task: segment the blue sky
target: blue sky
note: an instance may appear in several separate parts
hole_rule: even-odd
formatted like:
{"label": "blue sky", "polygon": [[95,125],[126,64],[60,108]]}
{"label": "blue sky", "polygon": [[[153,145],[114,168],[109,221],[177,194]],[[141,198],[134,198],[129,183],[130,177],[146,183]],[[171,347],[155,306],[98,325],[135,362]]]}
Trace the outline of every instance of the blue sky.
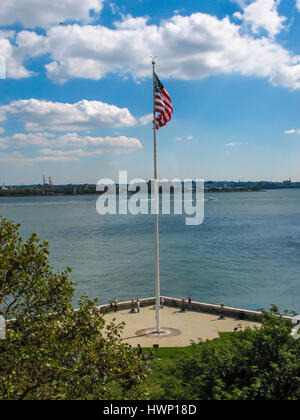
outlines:
{"label": "blue sky", "polygon": [[43,173],[52,177],[55,183],[95,183],[102,177],[117,178],[118,170],[129,170],[129,178],[138,177],[151,178],[153,173],[153,143],[151,121],[152,100],[151,55],[157,55],[157,73],[172,98],[174,112],[171,122],[158,132],[158,162],[160,177],[198,178],[221,180],[279,180],[290,178],[300,181],[300,0],[217,0],[187,1],[114,0],[53,0],[49,2],[34,0],[2,0],[0,14],[0,57],[6,61],[7,78],[0,80],[0,184],[29,184],[41,182]]}

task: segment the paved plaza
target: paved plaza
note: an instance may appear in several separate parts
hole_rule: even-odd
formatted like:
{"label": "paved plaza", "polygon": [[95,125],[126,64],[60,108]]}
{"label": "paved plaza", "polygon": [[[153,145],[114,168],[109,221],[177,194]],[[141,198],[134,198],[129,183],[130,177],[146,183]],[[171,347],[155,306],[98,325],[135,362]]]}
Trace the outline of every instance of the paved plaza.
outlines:
{"label": "paved plaza", "polygon": [[189,346],[193,340],[198,343],[199,339],[206,340],[211,340],[219,337],[219,332],[229,332],[240,326],[244,328],[250,326],[250,327],[259,326],[259,324],[254,322],[237,320],[228,317],[224,320],[219,319],[217,315],[202,313],[191,311],[181,312],[180,308],[172,307],[164,307],[161,311],[161,324],[163,333],[161,337],[153,333],[155,330],[155,311],[152,306],[142,307],[140,313],[130,313],[130,310],[120,310],[119,312],[106,314],[105,319],[110,322],[115,318],[117,322],[125,322],[126,325],[122,335],[123,339],[129,344],[135,347],[139,344],[143,347],[151,347],[155,344],[159,344],[160,347],[180,347]]}

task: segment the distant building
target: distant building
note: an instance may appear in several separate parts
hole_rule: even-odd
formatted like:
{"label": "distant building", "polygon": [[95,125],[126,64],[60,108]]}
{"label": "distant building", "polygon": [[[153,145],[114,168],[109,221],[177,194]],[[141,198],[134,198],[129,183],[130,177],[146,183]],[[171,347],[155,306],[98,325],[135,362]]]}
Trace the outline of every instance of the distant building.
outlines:
{"label": "distant building", "polygon": [[49,177],[49,181],[47,184],[45,175],[43,175],[43,182],[42,189],[45,191],[54,191],[55,189],[54,183],[53,182],[51,178],[52,177]]}
{"label": "distant building", "polygon": [[49,178],[49,188],[50,190],[54,190],[55,188],[54,184],[50,176]]}
{"label": "distant building", "polygon": [[69,195],[76,195],[77,193],[77,187],[72,185],[73,184],[69,184],[65,189],[64,187],[64,194]]}
{"label": "distant building", "polygon": [[283,181],[283,185],[291,185],[292,183],[291,177],[289,180],[285,180]]}

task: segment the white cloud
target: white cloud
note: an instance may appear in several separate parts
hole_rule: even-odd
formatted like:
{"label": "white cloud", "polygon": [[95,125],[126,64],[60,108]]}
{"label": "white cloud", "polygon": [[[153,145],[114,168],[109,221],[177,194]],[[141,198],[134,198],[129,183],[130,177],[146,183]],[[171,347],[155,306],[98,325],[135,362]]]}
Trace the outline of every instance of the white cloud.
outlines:
{"label": "white cloud", "polygon": [[74,146],[99,147],[111,149],[115,148],[116,149],[142,149],[142,146],[140,142],[137,138],[128,137],[124,136],[112,137],[109,136],[105,137],[99,137],[85,136],[81,137],[76,133],[70,133],[58,137],[53,143],[58,147]]}
{"label": "white cloud", "polygon": [[[130,74],[138,83],[142,78],[151,77],[151,65],[149,57],[153,54],[159,56],[158,65],[161,78],[166,79],[196,80],[218,74],[239,74],[267,78],[273,85],[296,89],[300,89],[300,56],[296,56],[269,37],[265,36],[254,36],[244,31],[244,23],[239,25],[230,21],[228,17],[222,19],[203,13],[195,13],[189,16],[177,15],[170,19],[162,21],[159,25],[149,24],[146,17],[135,18],[128,16],[115,23],[115,29],[99,25],[82,25],[74,24],[53,26],[47,31],[45,36],[28,31],[22,31],[16,36],[10,31],[0,31],[0,49],[7,61],[8,77],[13,78],[29,77],[35,74],[24,66],[25,57],[33,58],[49,53],[50,61],[45,65],[48,77],[54,81],[63,83],[73,78],[83,78],[98,80],[110,73],[118,74],[124,80]],[[277,15],[276,0],[264,0],[269,13],[260,15],[264,22],[250,18],[248,7],[262,5],[260,0],[245,5],[244,14],[240,14],[243,22],[250,21],[255,31],[264,26],[271,37],[278,33],[283,24],[283,17]],[[15,42],[9,38],[15,37]]]}
{"label": "white cloud", "polygon": [[27,28],[44,27],[48,27],[54,24],[58,24],[65,21],[70,20],[85,22],[90,22],[94,19],[90,15],[90,10],[98,14],[101,11],[103,0],[54,0],[48,1],[42,0],[1,0],[0,17],[0,26],[5,26],[19,23]]}
{"label": "white cloud", "polygon": [[[53,161],[57,160],[61,161],[76,160],[82,157],[101,155],[105,154],[116,155],[127,154],[144,148],[138,139],[124,136],[114,137],[99,137],[85,136],[81,137],[76,133],[68,133],[61,136],[57,136],[51,133],[43,132],[45,133],[19,133],[9,137],[0,137],[0,149],[6,149],[9,147],[15,149],[10,153],[0,154],[1,160],[10,162],[19,161],[26,163],[38,161]],[[37,154],[43,156],[25,157],[18,149],[28,146],[47,146],[47,148],[39,149]],[[66,149],[62,150],[53,149],[53,147],[60,148]]]}
{"label": "white cloud", "polygon": [[151,114],[148,114],[139,118],[139,121],[142,126],[143,124],[143,126],[153,122],[153,113],[149,113]]}
{"label": "white cloud", "polygon": [[45,36],[39,35],[34,32],[22,31],[17,34],[15,31],[10,31],[0,30],[0,48],[1,58],[4,60],[6,69],[6,78],[17,79],[27,78],[35,75],[35,73],[25,68],[23,62],[27,57],[34,58],[38,56],[46,54],[49,50],[48,40]]}
{"label": "white cloud", "polygon": [[119,6],[112,2],[111,2],[107,4],[110,8],[113,15],[118,15],[122,17],[124,16],[124,14],[126,7],[125,5]]}
{"label": "white cloud", "polygon": [[35,32],[31,31],[22,31],[17,34],[15,42],[17,46],[19,51],[21,52],[23,56],[37,57],[37,56],[46,54],[49,50],[49,40],[45,36],[39,35]]}
{"label": "white cloud", "polygon": [[97,151],[87,152],[82,149],[77,149],[66,151],[59,150],[45,149],[41,149],[39,152],[40,154],[48,156],[65,157],[73,157],[71,156],[79,157],[83,157],[92,155],[96,155],[103,154],[103,150]]}
{"label": "white cloud", "polygon": [[109,2],[109,4],[108,4],[111,10],[112,14],[116,15],[119,11],[119,10],[118,6],[113,3],[114,2]]}
{"label": "white cloud", "polygon": [[0,121],[5,121],[8,116],[15,116],[25,123],[25,128],[30,131],[35,131],[52,130],[56,131],[83,130],[101,127],[115,127],[122,126],[129,127],[134,125],[138,122],[131,114],[127,108],[121,108],[98,101],[91,101],[83,100],[74,104],[53,102],[33,99],[21,100],[14,101],[7,105],[0,106]]}
{"label": "white cloud", "polygon": [[289,129],[291,130],[286,130],[285,129],[284,134],[300,134],[300,129],[296,130],[295,129]]}
{"label": "white cloud", "polygon": [[239,142],[230,142],[224,145],[227,147],[235,147],[241,145],[241,143]]}
{"label": "white cloud", "polygon": [[196,13],[189,16],[177,16],[161,22],[159,26],[147,24],[147,18],[133,18],[128,16],[122,21],[116,23],[115,30],[102,26],[85,26],[73,25],[52,27],[47,34],[53,61],[46,65],[48,77],[58,82],[62,83],[72,78],[87,78],[97,80],[109,73],[117,73],[122,77],[129,73],[135,78],[143,78],[151,76],[150,55],[159,55],[158,65],[160,77],[186,80],[201,79],[215,74],[234,73],[268,78],[272,84],[296,89],[300,87],[300,59],[268,37],[254,37],[243,32],[241,26],[231,22],[228,17],[222,19],[202,13]]}
{"label": "white cloud", "polygon": [[6,137],[0,137],[0,145],[4,144],[7,146],[12,146],[20,148],[22,147],[31,146],[45,146],[51,144],[51,138],[55,137],[55,135],[48,133],[31,133],[27,134],[23,133],[16,133],[16,134]]}
{"label": "white cloud", "polygon": [[63,157],[67,158],[68,157],[78,157],[76,158],[101,155],[109,153],[112,153],[118,155],[126,153],[129,153],[129,150],[126,151],[118,149],[114,150],[114,151],[102,149],[90,150],[79,149],[67,150],[61,151],[63,150],[43,149],[42,149],[38,151],[41,154],[50,157],[50,156]]}
{"label": "white cloud", "polygon": [[249,0],[229,0],[233,3],[237,3],[241,8],[244,8],[247,4],[248,1],[249,3]]}
{"label": "white cloud", "polygon": [[241,5],[243,9],[243,13],[237,12],[233,15],[251,28],[254,33],[258,34],[262,30],[267,31],[270,37],[273,38],[284,29],[284,23],[288,18],[279,15],[277,9],[280,3],[280,0],[256,0],[248,4]]}
{"label": "white cloud", "polygon": [[5,61],[6,71],[6,77],[14,79],[18,79],[30,77],[34,75],[34,72],[30,71],[23,66],[24,55],[20,49],[12,44],[10,39],[12,35],[11,31],[1,31],[0,36],[0,49],[1,55]]}
{"label": "white cloud", "polygon": [[10,153],[0,153],[0,162],[7,164],[32,164],[36,162],[65,162],[78,160],[78,157],[64,156],[44,156],[30,157],[26,157],[20,152],[14,152]]}
{"label": "white cloud", "polygon": [[300,0],[296,0],[296,6],[299,11],[300,11]]}
{"label": "white cloud", "polygon": [[185,10],[185,8],[179,8],[181,9],[176,9],[172,12],[176,15],[179,14],[183,14],[183,13]]}
{"label": "white cloud", "polygon": [[270,78],[273,85],[278,86],[282,86],[294,89],[300,89],[300,56],[294,56],[292,62],[293,60],[294,65],[287,65],[285,64],[279,65],[277,70],[273,74]]}
{"label": "white cloud", "polygon": [[17,33],[13,30],[0,30],[0,38],[14,39],[15,37],[15,33]]}
{"label": "white cloud", "polygon": [[193,138],[193,136],[189,136],[185,137],[175,137],[175,140],[179,141],[188,140],[192,140]]}
{"label": "white cloud", "polygon": [[108,136],[104,137],[80,136],[76,133],[69,133],[59,136],[52,133],[44,132],[42,133],[18,133],[8,137],[0,137],[0,143],[4,143],[11,146],[23,147],[30,146],[45,146],[68,147],[76,146],[85,147],[121,148],[134,149],[141,149],[142,146],[139,140],[135,138],[123,136],[113,137]]}

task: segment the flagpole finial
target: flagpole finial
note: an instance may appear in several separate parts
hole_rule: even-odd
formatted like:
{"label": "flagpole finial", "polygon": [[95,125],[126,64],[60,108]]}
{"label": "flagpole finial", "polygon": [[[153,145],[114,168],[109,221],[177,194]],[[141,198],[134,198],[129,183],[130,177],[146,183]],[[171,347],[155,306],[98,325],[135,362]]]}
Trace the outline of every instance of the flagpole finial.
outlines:
{"label": "flagpole finial", "polygon": [[150,57],[152,58],[152,65],[155,65],[156,64],[155,59],[158,57],[155,56]]}

